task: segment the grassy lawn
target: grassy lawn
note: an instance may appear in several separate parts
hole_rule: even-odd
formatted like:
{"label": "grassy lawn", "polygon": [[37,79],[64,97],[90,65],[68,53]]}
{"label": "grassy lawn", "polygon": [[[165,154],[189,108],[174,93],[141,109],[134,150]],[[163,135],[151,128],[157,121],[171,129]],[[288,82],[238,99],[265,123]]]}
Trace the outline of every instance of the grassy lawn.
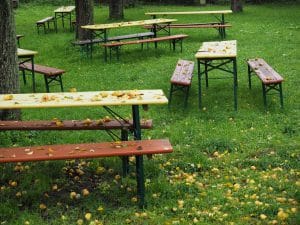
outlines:
{"label": "grassy lawn", "polygon": [[[169,138],[174,148],[174,154],[153,157],[145,160],[146,194],[147,207],[143,210],[138,209],[136,202],[136,185],[134,172],[125,178],[121,178],[121,162],[119,158],[60,162],[48,162],[0,165],[0,224],[103,224],[107,225],[132,224],[166,225],[179,224],[300,224],[299,208],[300,171],[299,167],[300,151],[300,93],[298,89],[300,83],[299,72],[300,46],[300,4],[266,5],[245,5],[244,12],[225,16],[233,27],[227,30],[227,40],[238,40],[238,111],[234,112],[232,80],[211,80],[209,88],[203,87],[203,109],[198,109],[197,76],[193,79],[188,108],[183,111],[183,95],[174,95],[170,109],[165,105],[150,107],[148,111],[141,111],[142,118],[152,118],[154,123],[153,130],[143,132],[143,138]],[[34,62],[67,70],[63,78],[65,89],[75,88],[79,91],[142,89],[162,89],[168,96],[170,85],[169,79],[179,58],[195,61],[194,56],[203,41],[219,41],[218,33],[213,29],[176,29],[173,33],[185,33],[190,36],[183,41],[183,53],[170,51],[168,43],[160,43],[156,51],[152,44],[149,49],[140,50],[140,45],[123,46],[120,61],[103,62],[103,48],[96,46],[92,60],[82,57],[78,48],[73,47],[70,43],[74,38],[74,34],[61,26],[58,20],[59,33],[37,34],[35,22],[52,14],[56,6],[39,6],[28,4],[20,7],[16,12],[16,33],[26,35],[21,41],[21,48],[39,51]],[[111,140],[105,132],[4,132],[0,133],[0,146],[22,146],[61,143],[73,143]],[[268,96],[268,111],[264,110],[260,80],[253,77],[252,90],[248,89],[246,58],[262,57],[283,76],[284,109],[280,109],[279,95]],[[90,108],[22,110],[22,119],[31,120],[59,118],[64,119],[99,119],[108,115],[102,108]],[[178,11],[199,10],[198,7],[160,6],[139,6],[125,11],[126,20],[150,19],[143,14],[150,11]],[[108,7],[95,7],[95,23],[108,23]],[[142,27],[128,28],[110,30],[110,36],[142,32]],[[198,22],[196,15],[175,17],[182,22]],[[42,76],[37,75],[37,92],[44,92],[45,88]],[[130,116],[130,107],[114,107],[114,109],[126,117]],[[31,93],[30,83],[24,86],[20,78],[21,93]],[[200,9],[207,10],[224,9],[228,6],[208,6]],[[198,16],[201,21],[213,21],[213,16]],[[59,91],[59,86],[51,88],[52,92]],[[222,72],[216,71],[212,75],[222,75]]]}

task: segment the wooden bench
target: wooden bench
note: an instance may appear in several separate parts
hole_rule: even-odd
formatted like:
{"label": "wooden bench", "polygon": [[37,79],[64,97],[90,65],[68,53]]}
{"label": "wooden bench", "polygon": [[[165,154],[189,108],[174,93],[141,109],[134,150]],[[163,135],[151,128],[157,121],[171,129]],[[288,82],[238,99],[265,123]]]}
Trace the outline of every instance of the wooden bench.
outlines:
{"label": "wooden bench", "polygon": [[[57,25],[55,17],[51,16],[49,17],[47,17],[36,22],[38,34],[39,32],[40,27],[43,27],[44,31],[45,34],[47,30],[50,30],[50,23],[52,23],[56,32],[57,32]],[[47,27],[46,25],[47,23]]]}
{"label": "wooden bench", "polygon": [[248,73],[249,89],[251,89],[251,76],[253,73],[257,75],[262,82],[262,86],[263,98],[265,108],[267,108],[267,101],[266,96],[269,91],[274,90],[279,92],[279,93],[281,108],[283,108],[283,100],[282,87],[282,83],[284,80],[273,68],[262,59],[260,58],[254,58],[256,59],[251,59],[247,60],[248,66]]}
{"label": "wooden bench", "polygon": [[[26,131],[30,130],[49,131],[84,130],[105,130],[115,141],[116,137],[120,140],[124,141],[128,140],[129,132],[133,132],[134,128],[132,120],[122,120],[110,119],[109,117],[105,117],[105,118],[97,120],[92,120],[88,119],[82,120],[64,120],[54,119],[50,121],[38,120],[40,121],[0,121],[0,131]],[[140,129],[152,129],[153,125],[151,120],[140,120]],[[123,174],[127,174],[128,170],[128,158],[123,158]],[[120,136],[113,133],[112,130],[120,130]]]}
{"label": "wooden bench", "polygon": [[[169,24],[170,28],[214,28],[218,30],[219,34],[220,35],[222,39],[224,39],[226,34],[225,29],[225,28],[229,28],[233,26],[227,23],[226,24],[222,24],[218,22],[209,22],[207,23],[197,23],[179,24]],[[149,25],[145,26],[143,28],[150,29],[153,27]]]}
{"label": "wooden bench", "polygon": [[[77,45],[82,47],[82,50],[86,51],[86,52],[92,56],[93,46],[95,44],[103,42],[103,39],[97,38],[95,39],[80,40],[74,41],[72,43],[73,45]],[[122,35],[108,38],[107,41],[119,41],[129,39],[136,39],[136,38],[140,40],[145,38],[148,37],[153,37],[155,33],[151,32],[144,32],[142,33],[138,33],[126,35]],[[143,45],[142,46],[143,48]]]}
{"label": "wooden bench", "polygon": [[170,81],[171,85],[170,92],[169,101],[169,105],[171,104],[172,96],[173,92],[180,90],[184,92],[185,94],[185,98],[184,105],[186,108],[188,102],[189,90],[190,88],[193,75],[194,66],[194,62],[180,59],[177,63],[174,71]]}
{"label": "wooden bench", "polygon": [[116,51],[117,59],[119,59],[120,50],[121,46],[126,45],[136,44],[149,43],[155,43],[165,41],[170,41],[170,45],[171,43],[173,47],[173,51],[175,51],[176,42],[177,44],[179,41],[181,48],[181,53],[182,51],[182,40],[187,37],[189,36],[185,34],[176,34],[178,35],[174,35],[159,37],[146,39],[131,41],[121,42],[123,41],[118,42],[114,42],[106,43],[102,44],[103,47],[109,47],[110,51],[110,60],[111,58],[111,54],[112,50]]}
{"label": "wooden bench", "polygon": [[[50,84],[53,82],[57,83],[60,85],[62,93],[63,91],[62,74],[66,72],[64,70],[46,66],[35,64],[34,65],[34,72],[39,73],[44,75],[44,78],[47,92],[50,92],[49,85]],[[32,64],[28,62],[24,63],[19,64],[19,68],[21,72],[22,70],[24,84],[26,84],[25,70],[26,71],[32,71]]]}
{"label": "wooden bench", "polygon": [[173,149],[168,139],[160,139],[158,140],[139,140],[133,141],[111,142],[94,143],[76,144],[49,145],[43,146],[16,147],[0,148],[0,163],[30,162],[40,161],[61,160],[65,160],[89,158],[114,157],[119,156],[123,157],[134,156],[136,157],[137,191],[140,207],[143,207],[144,203],[145,187],[144,178],[143,155],[147,155],[171,153]]}

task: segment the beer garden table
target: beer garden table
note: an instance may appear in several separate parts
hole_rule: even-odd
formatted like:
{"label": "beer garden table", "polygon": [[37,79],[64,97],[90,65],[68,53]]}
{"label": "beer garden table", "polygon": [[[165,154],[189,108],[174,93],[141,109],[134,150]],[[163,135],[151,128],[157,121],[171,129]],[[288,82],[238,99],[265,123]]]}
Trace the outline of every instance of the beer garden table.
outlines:
{"label": "beer garden table", "polygon": [[[35,92],[36,91],[35,82],[34,62],[34,56],[39,53],[36,51],[29,50],[18,48],[17,51],[17,55],[19,59],[23,59],[20,61],[19,60],[19,64],[24,64],[22,63],[28,62],[30,61],[32,66],[31,70],[32,74],[32,84],[33,92]],[[27,78],[23,77],[25,84],[26,79]]]}
{"label": "beer garden table", "polygon": [[[236,60],[237,54],[237,43],[235,39],[230,41],[205,42],[204,41],[200,48],[195,55],[197,61],[198,71],[198,80],[199,102],[199,108],[203,107],[202,106],[202,96],[201,79],[203,74],[205,75],[206,87],[208,87],[208,72],[217,69],[231,74],[233,79],[234,104],[235,111],[237,108],[237,88],[238,84],[237,77],[237,64]],[[229,69],[225,66],[232,63],[232,69]],[[204,68],[202,71],[201,69],[203,64]]]}
{"label": "beer garden table", "polygon": [[69,20],[70,31],[72,28],[72,14],[75,9],[75,6],[63,6],[61,7],[60,7],[55,10],[54,9],[55,17],[56,22],[58,20],[56,19],[62,18],[62,24],[64,28],[64,19],[66,18],[70,19]]}

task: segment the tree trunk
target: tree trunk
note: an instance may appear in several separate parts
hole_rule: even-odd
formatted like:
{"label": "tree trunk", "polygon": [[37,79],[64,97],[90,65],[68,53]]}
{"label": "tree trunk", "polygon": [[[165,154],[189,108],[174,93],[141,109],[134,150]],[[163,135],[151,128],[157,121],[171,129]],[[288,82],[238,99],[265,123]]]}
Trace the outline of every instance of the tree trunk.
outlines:
{"label": "tree trunk", "polygon": [[[4,94],[19,93],[20,89],[19,84],[19,80],[17,60],[17,47],[16,42],[15,23],[11,0],[1,0],[0,9],[0,71],[0,94]],[[0,110],[0,120],[16,119],[20,118],[20,110]]]}
{"label": "tree trunk", "polygon": [[231,0],[231,10],[234,12],[241,12],[243,11],[242,0]]}
{"label": "tree trunk", "polygon": [[76,39],[79,40],[85,40],[90,38],[90,31],[81,28],[81,26],[85,25],[94,24],[94,8],[93,10],[94,5],[94,1],[92,0],[75,0],[76,14]]}
{"label": "tree trunk", "polygon": [[123,9],[124,9],[123,0],[110,0],[109,3],[109,18],[112,19],[122,19],[124,18],[124,14]]}

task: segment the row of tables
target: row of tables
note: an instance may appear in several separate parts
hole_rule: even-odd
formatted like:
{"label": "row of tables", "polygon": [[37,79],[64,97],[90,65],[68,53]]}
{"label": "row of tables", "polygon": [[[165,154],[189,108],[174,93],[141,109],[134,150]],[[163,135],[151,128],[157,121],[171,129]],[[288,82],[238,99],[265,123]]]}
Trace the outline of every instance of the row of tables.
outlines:
{"label": "row of tables", "polygon": [[[205,78],[206,87],[208,87],[208,75],[209,71],[216,70],[220,70],[225,72],[231,74],[233,81],[234,103],[234,109],[237,110],[237,64],[236,60],[237,54],[237,42],[234,40],[230,41],[204,42],[195,55],[197,61],[198,75],[198,88],[199,104],[199,108],[202,108],[202,86],[201,81],[204,74]],[[21,59],[20,64],[31,60],[32,66],[32,82],[33,92],[35,92],[35,85],[34,62],[34,56],[38,53],[35,51],[27,50],[18,48],[17,55]],[[233,64],[231,69],[226,66]]]}

